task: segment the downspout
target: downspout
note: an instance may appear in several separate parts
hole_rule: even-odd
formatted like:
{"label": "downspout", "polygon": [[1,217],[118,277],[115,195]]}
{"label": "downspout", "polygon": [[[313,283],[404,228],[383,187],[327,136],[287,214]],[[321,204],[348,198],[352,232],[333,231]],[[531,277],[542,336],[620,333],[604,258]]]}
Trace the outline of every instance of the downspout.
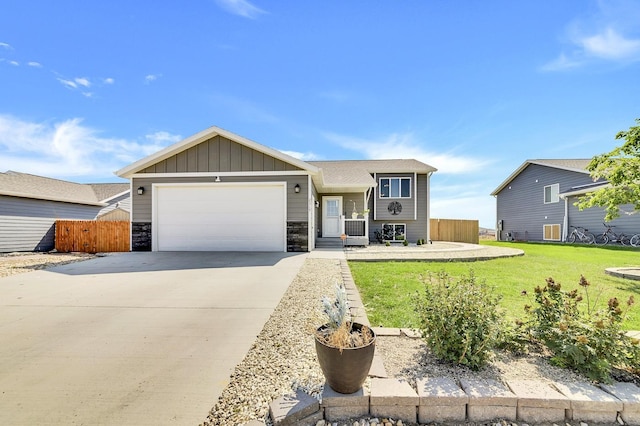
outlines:
{"label": "downspout", "polygon": [[427,238],[430,244],[432,241],[431,242],[430,213],[430,179],[433,172],[428,172],[427,175],[427,196],[426,194],[427,208],[426,210],[427,214]]}
{"label": "downspout", "polygon": [[566,241],[568,236],[568,230],[569,224],[568,226],[569,220],[569,197],[564,197],[565,203],[565,212],[563,220],[563,241]]}

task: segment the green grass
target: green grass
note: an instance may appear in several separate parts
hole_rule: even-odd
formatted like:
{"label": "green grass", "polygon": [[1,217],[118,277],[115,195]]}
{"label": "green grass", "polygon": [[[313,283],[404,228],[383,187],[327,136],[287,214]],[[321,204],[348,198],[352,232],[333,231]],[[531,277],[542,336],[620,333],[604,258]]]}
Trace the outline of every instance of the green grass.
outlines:
{"label": "green grass", "polygon": [[[559,244],[509,243],[490,241],[482,244],[523,249],[525,256],[474,262],[349,262],[353,276],[367,310],[367,314],[372,325],[392,327],[416,327],[418,323],[414,310],[415,295],[423,288],[421,277],[444,271],[454,277],[467,275],[471,269],[482,280],[493,287],[502,296],[501,305],[507,317],[513,319],[524,317],[524,304],[534,305],[534,287],[543,286],[547,277],[553,277],[555,281],[561,283],[564,290],[581,289],[578,285],[581,273],[590,282],[589,295],[592,306],[597,299],[597,308],[605,307],[610,297],[616,297],[624,303],[631,294],[640,302],[640,281],[628,280],[607,275],[604,270],[609,267],[640,266],[640,249],[620,247],[603,247]],[[640,330],[640,303],[632,308],[623,328],[630,330]],[[524,290],[528,295],[520,294]]]}

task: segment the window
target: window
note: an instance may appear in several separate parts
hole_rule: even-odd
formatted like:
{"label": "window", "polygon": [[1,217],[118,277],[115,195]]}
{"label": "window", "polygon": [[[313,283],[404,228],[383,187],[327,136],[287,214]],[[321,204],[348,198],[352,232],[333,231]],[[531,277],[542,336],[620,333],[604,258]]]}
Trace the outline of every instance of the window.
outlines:
{"label": "window", "polygon": [[559,202],[559,184],[552,184],[554,185],[549,185],[544,187],[544,203],[546,204],[551,203],[555,203]]}
{"label": "window", "polygon": [[406,224],[402,223],[403,224],[397,223],[386,223],[388,224],[383,224],[382,235],[384,241],[402,241],[406,239]]}
{"label": "window", "polygon": [[560,224],[550,224],[548,225],[543,225],[543,240],[560,241],[561,237],[560,236]]}
{"label": "window", "polygon": [[380,186],[380,198],[411,198],[411,178],[407,177],[401,178],[397,178],[381,178],[379,188]]}

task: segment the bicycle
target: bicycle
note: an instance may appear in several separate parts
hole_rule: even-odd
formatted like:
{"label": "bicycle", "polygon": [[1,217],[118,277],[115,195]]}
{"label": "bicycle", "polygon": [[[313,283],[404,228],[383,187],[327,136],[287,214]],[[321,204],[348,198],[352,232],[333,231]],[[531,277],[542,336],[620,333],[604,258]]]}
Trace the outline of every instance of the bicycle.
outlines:
{"label": "bicycle", "polygon": [[606,229],[603,233],[595,236],[595,245],[604,245],[610,243],[619,243],[623,245],[630,245],[630,237],[629,237],[623,233],[617,234],[613,231],[614,225],[608,225],[603,223]]}
{"label": "bicycle", "polygon": [[595,236],[586,229],[582,227],[569,226],[572,228],[572,232],[568,235],[567,240],[569,243],[573,243],[577,240],[582,243],[589,244],[593,244],[595,240]]}
{"label": "bicycle", "polygon": [[634,234],[630,239],[630,245],[634,247],[640,247],[640,234]]}

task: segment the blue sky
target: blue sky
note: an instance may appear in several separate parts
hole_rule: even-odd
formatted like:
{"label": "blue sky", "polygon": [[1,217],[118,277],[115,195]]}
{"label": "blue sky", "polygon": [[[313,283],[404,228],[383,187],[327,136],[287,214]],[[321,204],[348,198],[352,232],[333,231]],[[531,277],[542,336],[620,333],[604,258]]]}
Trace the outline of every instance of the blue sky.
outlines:
{"label": "blue sky", "polygon": [[13,170],[81,182],[119,181],[112,172],[164,147],[214,125],[307,160],[398,158],[416,158],[440,169],[432,178],[432,217],[479,219],[481,226],[495,226],[495,200],[488,194],[528,158],[589,158],[619,145],[614,134],[631,126],[640,114],[640,1],[541,0],[521,1],[271,1],[256,0],[126,1],[94,2],[25,0],[5,3],[0,14],[0,171]]}

